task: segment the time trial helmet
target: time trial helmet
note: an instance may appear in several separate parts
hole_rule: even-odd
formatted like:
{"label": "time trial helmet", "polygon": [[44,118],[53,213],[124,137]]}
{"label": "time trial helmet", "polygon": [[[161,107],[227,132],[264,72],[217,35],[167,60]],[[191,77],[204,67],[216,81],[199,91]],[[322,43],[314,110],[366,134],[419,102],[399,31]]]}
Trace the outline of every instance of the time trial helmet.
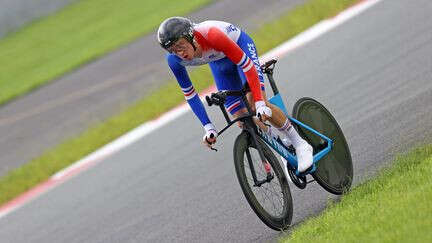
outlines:
{"label": "time trial helmet", "polygon": [[193,24],[189,19],[182,17],[170,17],[162,22],[159,27],[157,34],[158,41],[161,46],[166,49],[173,45],[176,41],[183,37],[195,47],[193,44],[194,31]]}

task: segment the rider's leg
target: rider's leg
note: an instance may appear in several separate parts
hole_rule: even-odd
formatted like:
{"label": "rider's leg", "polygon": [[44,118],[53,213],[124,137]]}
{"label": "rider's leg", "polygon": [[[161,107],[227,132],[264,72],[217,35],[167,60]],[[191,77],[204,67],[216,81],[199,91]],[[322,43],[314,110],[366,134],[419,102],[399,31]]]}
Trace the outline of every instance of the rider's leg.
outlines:
{"label": "rider's leg", "polygon": [[[295,148],[301,147],[305,144],[307,144],[298,134],[285,115],[278,107],[268,102],[265,92],[264,81],[264,76],[261,70],[257,50],[255,45],[252,39],[246,33],[242,32],[237,43],[247,56],[252,60],[258,75],[260,86],[264,100],[266,104],[272,111],[272,117],[270,117],[269,121],[273,126],[277,128],[285,135],[290,139],[292,143]],[[247,81],[242,69],[243,68],[238,67],[238,73],[242,81],[243,85],[247,85]],[[252,97],[251,93],[248,93],[248,99],[249,103],[252,109],[255,109],[255,106]],[[309,162],[305,163],[305,165],[312,164]],[[309,153],[312,154],[312,152]]]}
{"label": "rider's leg", "polygon": [[[281,131],[284,135],[290,139],[296,151],[298,162],[298,169],[301,173],[312,165],[313,156],[312,153],[312,147],[304,140],[300,137],[295,129],[285,115],[277,106],[270,104],[267,100],[264,89],[264,76],[260,68],[260,64],[256,47],[253,41],[246,33],[242,32],[237,42],[240,47],[253,62],[257,72],[263,97],[266,104],[272,111],[272,116],[269,120],[271,124]],[[242,69],[243,68],[238,67],[238,75],[241,79],[244,86],[247,81]],[[251,108],[255,108],[254,102],[252,102],[252,95],[248,94],[248,100]],[[239,106],[237,111],[234,109],[230,110],[231,114],[235,114],[237,112],[241,112]],[[271,133],[271,128],[270,130],[266,130]]]}
{"label": "rider's leg", "polygon": [[[307,143],[303,138],[301,138],[296,130],[280,108],[272,104],[267,100],[266,96],[265,91],[262,91],[262,95],[264,100],[266,104],[272,111],[272,116],[268,119],[271,124],[275,127],[289,139],[296,150],[296,153],[298,161],[298,171],[302,172],[308,169],[313,163],[313,150],[312,146]],[[274,137],[274,131],[271,131],[271,128],[266,127],[260,121],[256,121],[257,125],[262,129]],[[247,96],[249,104],[254,104],[252,94],[248,92]],[[255,109],[253,105],[251,105],[251,109]],[[258,124],[261,123],[262,125]]]}

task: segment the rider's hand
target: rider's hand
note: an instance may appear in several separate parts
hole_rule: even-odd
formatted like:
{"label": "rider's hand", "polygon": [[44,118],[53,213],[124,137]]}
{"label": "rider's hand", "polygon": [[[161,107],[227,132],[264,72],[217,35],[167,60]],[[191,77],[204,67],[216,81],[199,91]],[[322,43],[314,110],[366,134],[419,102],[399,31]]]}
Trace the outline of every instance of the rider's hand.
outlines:
{"label": "rider's hand", "polygon": [[266,106],[265,102],[263,101],[257,101],[256,103],[255,101],[256,113],[257,117],[262,121],[264,122],[272,116],[272,112],[270,108]]}
{"label": "rider's hand", "polygon": [[204,134],[203,141],[204,145],[205,145],[209,148],[211,148],[213,144],[217,143],[216,142],[216,139],[218,134],[214,125],[210,123],[204,126],[205,132],[205,136]]}

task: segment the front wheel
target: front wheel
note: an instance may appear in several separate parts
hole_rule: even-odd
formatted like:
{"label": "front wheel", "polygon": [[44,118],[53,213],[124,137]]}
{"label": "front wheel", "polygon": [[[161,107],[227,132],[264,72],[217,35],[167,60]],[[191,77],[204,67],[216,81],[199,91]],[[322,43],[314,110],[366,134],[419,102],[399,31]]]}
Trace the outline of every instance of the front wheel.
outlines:
{"label": "front wheel", "polygon": [[[312,175],[317,182],[325,189],[331,193],[339,195],[349,190],[352,183],[353,175],[353,168],[350,150],[341,129],[335,119],[324,106],[314,99],[305,97],[297,101],[294,106],[292,116],[301,122],[309,126],[333,140],[333,147],[329,153],[318,161],[317,162],[317,169]],[[314,152],[318,151],[323,141],[320,137],[314,134],[310,131],[300,126],[296,126],[300,135],[308,141],[314,147]]]}
{"label": "front wheel", "polygon": [[271,165],[271,172],[274,176],[270,181],[256,187],[251,171],[251,167],[254,169],[258,180],[265,180],[267,174],[258,152],[248,132],[244,131],[236,139],[234,147],[234,162],[238,180],[244,194],[250,206],[261,220],[269,227],[275,230],[283,230],[289,227],[292,219],[293,210],[290,189],[278,160],[269,148],[258,136],[257,138],[259,143],[263,150],[265,160]]}

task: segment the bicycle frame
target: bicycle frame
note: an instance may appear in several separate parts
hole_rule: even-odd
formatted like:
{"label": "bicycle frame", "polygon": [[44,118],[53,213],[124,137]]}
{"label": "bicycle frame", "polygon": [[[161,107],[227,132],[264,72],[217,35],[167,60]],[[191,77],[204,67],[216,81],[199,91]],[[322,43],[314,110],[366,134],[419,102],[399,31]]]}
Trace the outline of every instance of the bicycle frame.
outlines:
{"label": "bicycle frame", "polygon": [[[220,135],[236,122],[241,121],[244,123],[244,128],[252,138],[252,140],[259,154],[262,161],[265,161],[262,147],[257,142],[257,137],[259,134],[256,126],[252,118],[254,115],[249,105],[244,91],[240,90],[241,91],[219,91],[221,92],[211,94],[211,97],[207,96],[206,97],[207,102],[209,106],[214,104],[219,106],[228,124],[227,126],[222,129],[219,133]],[[246,106],[248,113],[244,115],[233,120],[230,119],[224,106],[226,97],[231,95],[236,96],[241,96],[242,100]],[[253,179],[254,179],[254,185],[258,187],[267,182],[269,182],[275,177],[267,170],[267,177],[263,180],[258,180],[255,170],[255,168],[251,162],[251,157],[250,152],[251,151],[247,150],[246,154]],[[217,149],[212,148],[212,149],[217,151]]]}
{"label": "bicycle frame", "polygon": [[[254,123],[252,118],[254,114],[248,104],[244,90],[239,91],[222,91],[212,94],[210,99],[207,95],[206,99],[209,105],[215,104],[219,106],[223,113],[228,125],[219,132],[219,136],[232,125],[238,121],[241,121],[245,123],[245,130],[247,130],[251,136],[254,142],[262,160],[264,160],[264,157],[262,149],[257,142],[256,136],[261,137],[264,141],[284,158],[287,160],[291,170],[296,171],[298,164],[296,157],[293,152],[290,152],[288,148],[282,143],[280,139],[275,139],[259,129],[257,127]],[[283,111],[290,121],[310,131],[321,138],[324,142],[325,147],[313,155],[313,161],[314,167],[305,174],[313,173],[316,169],[317,162],[328,153],[330,152],[333,146],[333,141],[329,138],[305,124],[289,116],[286,108],[273,78],[273,71],[276,60],[271,60],[262,66],[263,71],[267,76],[271,86],[274,95],[269,100],[269,102],[279,107]],[[232,120],[230,119],[224,106],[225,98],[230,95],[235,96],[241,96],[242,100],[249,112],[245,115]],[[257,186],[265,182],[257,180],[253,166],[251,164],[252,175]],[[301,174],[296,172],[298,177]]]}
{"label": "bicycle frame", "polygon": [[[281,142],[265,133],[259,130],[258,134],[264,141],[284,158],[288,161],[290,165],[292,170],[296,170],[298,166],[297,158],[295,157],[293,153],[288,151],[288,150]],[[325,140],[327,145],[324,149],[313,155],[313,159],[314,167],[308,173],[313,173],[316,169],[316,165],[318,161],[328,153],[329,153],[333,146],[333,141],[329,138],[310,127],[291,117],[287,116],[290,121],[296,124],[305,128]],[[296,175],[300,175],[300,174],[296,172]]]}
{"label": "bicycle frame", "polygon": [[[272,59],[262,66],[262,72],[266,74],[272,89],[273,93],[273,97],[269,98],[269,102],[276,106],[280,108],[291,122],[296,124],[310,131],[325,141],[326,147],[320,151],[314,154],[313,159],[314,167],[308,173],[313,173],[316,169],[316,163],[323,157],[330,152],[333,146],[333,141],[329,138],[307,125],[289,116],[287,110],[277,87],[273,77],[273,71],[276,60]],[[264,133],[260,132],[260,137],[264,139],[264,141],[276,151],[284,158],[288,161],[292,169],[297,168],[298,164],[296,157],[286,149],[286,147],[280,142]],[[297,172],[296,175],[300,175]]]}

